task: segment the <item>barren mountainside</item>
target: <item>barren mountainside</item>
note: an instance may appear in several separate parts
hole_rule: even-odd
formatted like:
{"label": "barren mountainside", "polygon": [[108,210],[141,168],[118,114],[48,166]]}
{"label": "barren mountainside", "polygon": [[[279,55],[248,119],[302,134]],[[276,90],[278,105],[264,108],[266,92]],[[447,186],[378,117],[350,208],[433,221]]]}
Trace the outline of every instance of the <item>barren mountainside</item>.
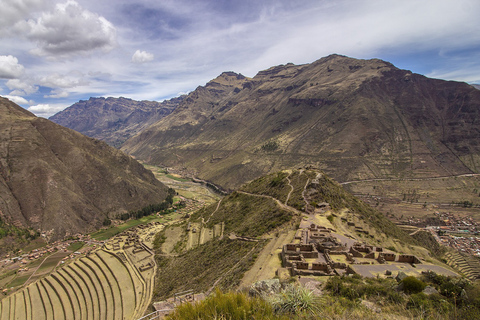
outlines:
{"label": "barren mountainside", "polygon": [[477,172],[480,165],[479,127],[480,113],[480,91],[465,83],[432,79],[398,68],[387,62],[378,59],[360,60],[337,55],[332,55],[306,65],[280,65],[260,72],[251,79],[229,71],[189,94],[172,113],[130,139],[123,145],[122,150],[150,163],[188,170],[192,174],[229,188],[234,188],[261,175],[282,169],[313,165],[340,181],[371,178],[441,176]]}
{"label": "barren mountainside", "polygon": [[32,227],[36,230],[47,231],[53,230],[56,237],[79,232],[85,233],[99,228],[107,215],[112,217],[118,213],[138,209],[150,204],[162,202],[166,195],[166,187],[154,178],[153,174],[135,160],[103,142],[85,136],[75,131],[63,127],[43,118],[39,118],[4,98],[0,98],[0,215],[2,220],[17,226]]}
{"label": "barren mountainside", "polygon": [[117,98],[91,98],[86,101],[82,100],[49,118],[52,121],[61,125],[75,130],[90,137],[96,138],[104,141],[111,145],[118,147],[126,140],[143,129],[171,113],[182,100],[182,96],[159,103],[154,101],[137,101],[123,97]]}

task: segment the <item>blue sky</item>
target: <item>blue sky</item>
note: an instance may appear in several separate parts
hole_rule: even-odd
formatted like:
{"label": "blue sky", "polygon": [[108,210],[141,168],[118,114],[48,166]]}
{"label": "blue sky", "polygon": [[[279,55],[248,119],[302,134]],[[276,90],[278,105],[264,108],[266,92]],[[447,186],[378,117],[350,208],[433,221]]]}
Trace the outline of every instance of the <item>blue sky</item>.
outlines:
{"label": "blue sky", "polygon": [[296,64],[309,63],[333,53],[364,59],[378,58],[391,62],[398,67],[431,77],[475,83],[480,82],[480,0],[404,0],[400,1],[380,0],[277,0],[273,1],[249,0],[184,1],[124,0],[107,1],[89,0],[3,0],[0,16],[0,94],[42,117],[48,117],[78,101],[100,96],[127,97],[138,100],[164,100],[190,91],[214,78],[224,71],[233,71],[252,77],[259,71],[275,65],[292,62]]}

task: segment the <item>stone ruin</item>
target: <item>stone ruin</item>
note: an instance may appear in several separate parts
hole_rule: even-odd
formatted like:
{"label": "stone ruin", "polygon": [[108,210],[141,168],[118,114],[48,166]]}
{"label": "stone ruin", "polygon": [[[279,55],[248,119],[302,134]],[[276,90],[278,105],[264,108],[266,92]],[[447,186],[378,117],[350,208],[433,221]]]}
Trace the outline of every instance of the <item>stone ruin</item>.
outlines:
{"label": "stone ruin", "polygon": [[[377,263],[384,264],[388,262],[411,263],[422,263],[417,257],[412,255],[397,255],[394,253],[384,252],[383,248],[356,242],[349,247],[339,241],[331,229],[311,224],[308,228],[298,229],[294,238],[295,243],[287,244],[283,246],[281,255],[283,264],[290,271],[292,275],[308,275],[319,276],[348,273],[356,273],[349,265],[360,264],[368,265]],[[332,255],[344,255],[347,263],[332,260]]]}

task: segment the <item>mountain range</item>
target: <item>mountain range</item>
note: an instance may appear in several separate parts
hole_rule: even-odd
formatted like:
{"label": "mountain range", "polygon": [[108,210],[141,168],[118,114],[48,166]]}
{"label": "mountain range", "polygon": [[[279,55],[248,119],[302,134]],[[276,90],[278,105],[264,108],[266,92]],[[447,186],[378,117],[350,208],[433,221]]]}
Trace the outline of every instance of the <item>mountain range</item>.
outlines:
{"label": "mountain range", "polygon": [[3,221],[18,227],[29,227],[41,231],[53,231],[52,238],[58,238],[70,234],[91,232],[98,229],[107,217],[112,218],[119,213],[140,209],[150,204],[159,203],[165,199],[167,188],[139,163],[127,155],[101,141],[87,137],[73,130],[65,128],[43,118],[39,118],[5,98],[0,98],[0,216]]}
{"label": "mountain range", "polygon": [[330,55],[310,64],[300,65],[289,64],[276,66],[260,72],[252,79],[233,72],[226,72],[188,94],[178,105],[172,113],[139,132],[122,145],[122,150],[146,162],[170,167],[232,189],[265,174],[287,168],[315,166],[339,181],[376,178],[404,178],[444,176],[477,172],[480,165],[480,132],[478,128],[480,117],[480,91],[465,83],[433,79],[397,68],[393,64],[378,59],[361,60],[338,55]]}
{"label": "mountain range", "polygon": [[81,100],[71,106],[49,118],[49,120],[61,125],[75,130],[90,137],[96,138],[104,141],[113,146],[119,147],[123,142],[143,129],[156,122],[171,113],[178,104],[183,100],[183,95],[163,102],[147,101],[137,101],[123,97],[117,98],[91,98],[85,101]]}

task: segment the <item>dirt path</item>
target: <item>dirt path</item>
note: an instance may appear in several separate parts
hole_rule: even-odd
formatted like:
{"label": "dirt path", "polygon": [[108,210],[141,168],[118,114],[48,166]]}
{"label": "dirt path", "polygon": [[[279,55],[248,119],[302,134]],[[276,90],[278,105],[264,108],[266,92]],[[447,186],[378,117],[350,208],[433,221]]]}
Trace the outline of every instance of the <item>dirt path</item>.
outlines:
{"label": "dirt path", "polygon": [[291,189],[287,196],[285,203],[286,206],[288,202],[292,193],[293,193],[294,189],[293,185],[291,183],[290,177],[289,179],[291,172],[286,178]]}
{"label": "dirt path", "polygon": [[300,215],[304,214],[303,212],[287,205],[286,205],[279,200],[271,196],[265,195],[254,194],[242,191],[238,191],[236,192],[252,196],[259,197],[269,198],[275,201],[280,207],[284,209]]}
{"label": "dirt path", "polygon": [[[213,211],[207,220],[207,221],[204,222],[204,224],[208,223],[211,218],[218,210],[223,199],[220,199],[218,202],[216,209]],[[203,219],[202,217],[202,221],[203,223]]]}

